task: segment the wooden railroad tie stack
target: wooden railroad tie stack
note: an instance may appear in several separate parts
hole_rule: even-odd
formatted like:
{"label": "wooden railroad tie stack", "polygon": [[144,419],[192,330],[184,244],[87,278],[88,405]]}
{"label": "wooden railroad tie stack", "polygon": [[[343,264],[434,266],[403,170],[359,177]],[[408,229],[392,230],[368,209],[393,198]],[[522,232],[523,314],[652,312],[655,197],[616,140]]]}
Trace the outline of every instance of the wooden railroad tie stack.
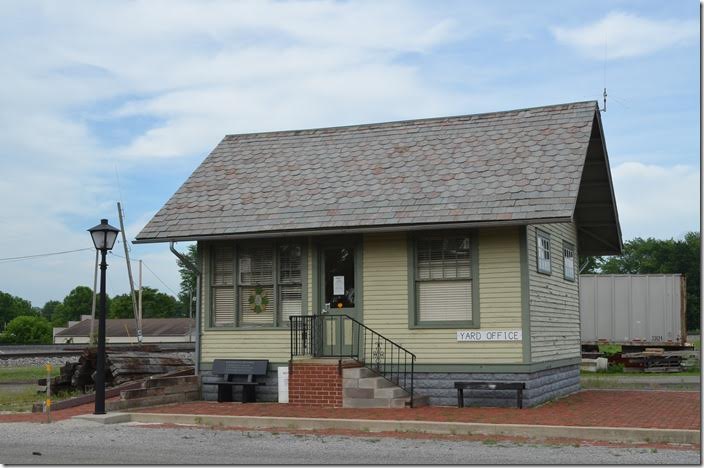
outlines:
{"label": "wooden railroad tie stack", "polygon": [[677,372],[687,370],[684,364],[687,357],[687,351],[666,351],[661,348],[645,348],[643,352],[629,353],[623,353],[621,356],[625,363],[625,370],[637,372],[639,371],[650,372]]}
{"label": "wooden railroad tie stack", "polygon": [[[193,368],[193,363],[191,359],[185,359],[175,355],[161,352],[157,346],[143,346],[142,347],[106,349],[106,386],[116,386],[127,382],[141,380],[156,375],[188,370]],[[72,363],[68,362],[60,368],[60,375],[52,378],[51,385],[52,394],[70,390],[78,390],[85,393],[93,390],[97,359],[97,348],[86,348],[80,357],[78,362]],[[45,392],[46,378],[38,379],[38,385],[45,387],[38,392]]]}

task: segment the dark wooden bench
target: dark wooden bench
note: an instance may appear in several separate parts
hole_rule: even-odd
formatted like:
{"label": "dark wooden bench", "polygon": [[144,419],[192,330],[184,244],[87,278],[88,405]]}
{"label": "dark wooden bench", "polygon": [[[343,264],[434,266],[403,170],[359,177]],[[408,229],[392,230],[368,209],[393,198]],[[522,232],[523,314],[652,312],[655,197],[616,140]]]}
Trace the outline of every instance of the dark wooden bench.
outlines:
{"label": "dark wooden bench", "polygon": [[212,374],[221,376],[221,380],[210,383],[218,386],[218,402],[229,402],[233,401],[232,390],[234,386],[242,386],[242,403],[256,402],[256,387],[260,385],[265,385],[265,382],[258,382],[256,377],[267,376],[269,360],[218,359],[213,361]]}
{"label": "dark wooden bench", "polygon": [[464,407],[464,389],[479,390],[517,390],[517,408],[523,408],[523,391],[525,388],[525,383],[521,382],[498,382],[476,381],[465,381],[463,382],[455,382],[454,386],[457,390],[458,394],[458,407]]}

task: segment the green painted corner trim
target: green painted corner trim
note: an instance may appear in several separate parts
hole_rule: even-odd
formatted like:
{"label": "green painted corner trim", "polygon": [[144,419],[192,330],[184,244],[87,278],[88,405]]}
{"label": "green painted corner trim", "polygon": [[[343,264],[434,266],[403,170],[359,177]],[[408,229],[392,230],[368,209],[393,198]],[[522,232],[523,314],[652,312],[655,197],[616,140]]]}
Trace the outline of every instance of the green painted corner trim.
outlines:
{"label": "green painted corner trim", "polygon": [[415,372],[434,372],[457,373],[478,373],[482,372],[491,373],[528,373],[568,366],[579,365],[581,362],[581,357],[576,357],[550,361],[525,364],[415,364]]}
{"label": "green painted corner trim", "polygon": [[528,246],[529,238],[526,226],[521,226],[519,232],[521,288],[522,344],[523,363],[528,364],[532,361],[531,350],[530,301],[530,276],[528,259],[529,245]]}
{"label": "green painted corner trim", "polygon": [[472,319],[467,321],[442,321],[422,322],[418,319],[416,281],[415,275],[416,271],[416,237],[425,235],[444,234],[448,231],[432,232],[424,232],[420,234],[408,232],[406,237],[407,249],[408,327],[410,329],[450,329],[454,328],[477,329],[481,328],[480,314],[479,271],[479,236],[477,230],[464,231],[470,236],[471,264],[472,275],[471,279],[472,297]]}

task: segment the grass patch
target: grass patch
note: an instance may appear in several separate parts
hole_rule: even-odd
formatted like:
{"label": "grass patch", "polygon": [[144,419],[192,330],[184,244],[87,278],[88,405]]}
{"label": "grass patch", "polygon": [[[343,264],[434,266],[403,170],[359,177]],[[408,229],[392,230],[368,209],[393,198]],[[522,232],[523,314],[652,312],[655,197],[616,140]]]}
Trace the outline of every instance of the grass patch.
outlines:
{"label": "grass patch", "polygon": [[701,350],[701,339],[695,339],[697,340],[693,340],[692,344],[693,344],[695,350]]}
{"label": "grass patch", "polygon": [[[46,370],[44,366],[33,367],[20,367],[0,368],[0,382],[24,382],[35,381],[46,376]],[[52,376],[57,376],[60,372],[59,366],[52,366]]]}
{"label": "grass patch", "polygon": [[[3,390],[0,387],[0,411],[23,412],[31,411],[33,404],[43,402],[46,398],[45,394],[38,394],[35,386],[27,386],[29,387],[17,390]],[[62,392],[52,397],[52,402],[55,402],[73,397],[81,394],[77,390],[70,392]]]}
{"label": "grass patch", "polygon": [[598,344],[598,351],[608,357],[622,352],[622,348],[621,345],[615,344]]}
{"label": "grass patch", "polygon": [[488,439],[481,442],[485,445],[496,445],[497,443],[497,441],[492,439]]}

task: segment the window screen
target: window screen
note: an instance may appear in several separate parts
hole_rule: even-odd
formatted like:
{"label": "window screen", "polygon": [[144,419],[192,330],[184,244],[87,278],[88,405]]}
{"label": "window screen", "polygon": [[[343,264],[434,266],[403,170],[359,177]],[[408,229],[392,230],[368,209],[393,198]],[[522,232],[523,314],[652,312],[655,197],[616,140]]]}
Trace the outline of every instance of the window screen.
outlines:
{"label": "window screen", "polygon": [[272,246],[258,246],[254,247],[240,247],[239,252],[238,265],[239,279],[238,283],[239,301],[239,324],[244,325],[274,325],[274,316],[276,308],[276,302],[274,292],[274,251]]}
{"label": "window screen", "polygon": [[416,243],[416,272],[415,270],[418,320],[422,322],[443,321],[467,321],[472,319],[472,290],[470,240],[469,236],[443,236],[439,237],[419,238]]}
{"label": "window screen", "polygon": [[538,231],[536,236],[537,246],[538,272],[550,274],[551,272],[551,263],[550,244],[550,240],[549,236],[545,234]]}
{"label": "window screen", "polygon": [[279,274],[278,283],[279,287],[278,296],[280,315],[280,324],[286,327],[289,323],[289,316],[294,315],[300,315],[303,313],[302,306],[302,249],[300,245],[294,244],[283,244],[278,246],[279,258]]}
{"label": "window screen", "polygon": [[230,326],[234,325],[235,311],[234,268],[234,251],[232,247],[219,247],[214,249],[211,287],[212,307],[213,326]]}
{"label": "window screen", "polygon": [[575,281],[575,264],[574,247],[570,244],[565,243],[563,247],[564,274],[564,278],[571,281]]}

